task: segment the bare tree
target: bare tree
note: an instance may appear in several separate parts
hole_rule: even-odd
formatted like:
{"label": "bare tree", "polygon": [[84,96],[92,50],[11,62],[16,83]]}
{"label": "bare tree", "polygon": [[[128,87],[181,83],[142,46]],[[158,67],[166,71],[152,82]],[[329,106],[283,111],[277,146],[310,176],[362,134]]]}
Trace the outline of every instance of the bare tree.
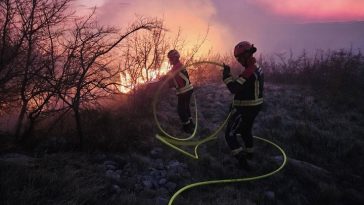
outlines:
{"label": "bare tree", "polygon": [[162,20],[159,24],[158,29],[155,29],[151,32],[143,32],[135,33],[127,40],[125,46],[121,49],[122,56],[120,64],[122,65],[121,73],[124,78],[120,80],[122,80],[124,84],[126,83],[125,87],[129,88],[132,97],[134,108],[136,103],[136,95],[138,84],[149,82],[159,76],[161,71],[161,67],[165,59],[166,54],[168,47],[168,43],[166,40],[166,31],[164,28]]}
{"label": "bare tree", "polygon": [[165,58],[165,54],[167,50],[168,45],[165,39],[165,29],[163,29],[163,24],[159,25],[159,29],[155,29],[151,32],[136,33],[132,35],[132,37],[128,39],[127,44],[123,50],[124,56],[123,60],[125,61],[124,63],[128,69],[124,69],[123,72],[127,74],[127,75],[132,74],[131,76],[136,83],[138,77],[144,82],[147,82],[151,80],[156,76],[151,76],[151,73],[158,75],[160,70],[159,70]]}
{"label": "bare tree", "polygon": [[23,60],[24,54],[24,49],[22,48],[25,38],[25,32],[22,32],[19,27],[19,23],[17,19],[18,15],[17,7],[15,1],[16,0],[4,0],[0,2],[0,30],[1,28],[0,37],[0,110],[3,111],[7,109],[17,98],[17,93],[14,88],[17,84],[15,79],[18,74],[20,65]]}
{"label": "bare tree", "polygon": [[177,33],[173,39],[169,39],[170,43],[169,47],[177,50],[183,50],[185,43],[186,45],[186,40],[182,38],[182,32],[181,28],[179,28]]}
{"label": "bare tree", "polygon": [[49,39],[44,37],[47,31],[53,30],[60,23],[64,21],[67,16],[65,12],[71,0],[5,0],[0,2],[0,27],[1,31],[0,52],[0,106],[2,110],[7,109],[10,105],[20,107],[17,124],[15,129],[16,137],[23,131],[24,120],[26,116],[30,117],[29,113],[37,110],[41,110],[47,102],[47,100],[39,104],[40,99],[50,99],[44,98],[44,94],[49,87],[41,82],[43,81],[37,77],[45,73],[47,57],[45,57],[44,46],[49,45]]}
{"label": "bare tree", "polygon": [[[36,117],[53,95],[46,83],[50,81],[44,80],[46,75],[53,75],[55,67],[48,67],[49,62],[46,56],[47,55],[45,46],[52,44],[52,40],[48,38],[52,29],[65,20],[67,16],[66,13],[70,0],[50,1],[52,0],[34,0],[30,1],[24,0],[19,0],[14,2],[16,6],[16,17],[21,20],[16,24],[20,26],[21,36],[24,36],[24,41],[22,47],[24,50],[24,60],[21,66],[17,81],[19,82],[19,95],[21,106],[15,131],[16,136],[18,137],[22,131],[25,117],[27,114],[32,123]],[[33,128],[30,125],[30,130]],[[38,113],[37,115],[33,113]]]}
{"label": "bare tree", "polygon": [[86,18],[76,20],[75,25],[64,45],[66,53],[65,60],[63,67],[64,76],[63,81],[63,88],[58,91],[59,96],[72,110],[74,114],[80,145],[84,145],[84,139],[81,116],[81,109],[96,104],[98,99],[115,92],[115,87],[119,73],[117,66],[113,66],[113,61],[112,50],[115,48],[130,35],[140,30],[152,30],[160,27],[157,20],[144,19],[142,18],[136,21],[121,34],[119,31],[113,28],[99,26],[93,18],[93,13]]}
{"label": "bare tree", "polygon": [[23,140],[25,135],[30,135],[38,121],[53,115],[63,116],[60,111],[65,113],[72,109],[81,145],[84,140],[82,127],[81,112],[83,108],[96,105],[98,99],[114,92],[118,79],[120,69],[116,65],[113,50],[130,35],[140,30],[148,30],[159,29],[161,24],[158,20],[141,18],[135,22],[122,33],[114,28],[99,26],[94,19],[94,11],[86,18],[70,18],[71,13],[66,10],[71,0],[5,0],[0,2],[0,104],[1,109],[7,103],[20,105],[17,125],[15,129],[17,137],[23,132]]}

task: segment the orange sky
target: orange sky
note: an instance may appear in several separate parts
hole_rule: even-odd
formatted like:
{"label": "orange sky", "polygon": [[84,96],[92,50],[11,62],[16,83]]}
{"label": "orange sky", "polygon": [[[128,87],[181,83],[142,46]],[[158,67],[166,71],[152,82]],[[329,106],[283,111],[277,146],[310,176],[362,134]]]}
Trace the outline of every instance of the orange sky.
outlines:
{"label": "orange sky", "polygon": [[131,22],[139,16],[150,17],[158,17],[163,19],[168,30],[168,35],[172,38],[177,35],[179,29],[181,29],[183,39],[187,41],[187,48],[195,44],[202,39],[205,34],[209,30],[208,38],[201,49],[200,53],[205,53],[211,48],[215,49],[224,48],[223,38],[231,38],[228,32],[228,29],[221,24],[213,21],[210,19],[216,14],[216,9],[212,3],[207,0],[201,1],[171,1],[153,0],[149,1],[143,0],[135,0],[127,2],[128,1],[120,1],[110,0],[100,1],[93,1],[99,6],[97,15],[99,20],[104,24],[109,24],[117,26],[124,26]]}
{"label": "orange sky", "polygon": [[235,44],[243,39],[251,41],[257,44],[263,44],[263,40],[256,37],[258,33],[263,33],[268,36],[270,35],[269,31],[263,29],[275,24],[319,22],[344,21],[364,21],[364,0],[76,0],[75,5],[79,14],[82,9],[94,6],[98,6],[97,17],[101,23],[115,25],[119,27],[125,26],[138,16],[163,18],[171,36],[176,35],[178,28],[182,28],[182,35],[189,43],[193,43],[202,36],[203,36],[210,24],[210,31],[208,36],[208,40],[203,49],[205,51],[211,47],[215,50],[229,52]]}

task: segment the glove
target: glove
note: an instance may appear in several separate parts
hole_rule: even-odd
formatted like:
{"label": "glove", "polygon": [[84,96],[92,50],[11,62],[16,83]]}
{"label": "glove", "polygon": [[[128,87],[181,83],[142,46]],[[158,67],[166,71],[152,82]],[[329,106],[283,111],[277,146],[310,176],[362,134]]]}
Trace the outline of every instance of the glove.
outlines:
{"label": "glove", "polygon": [[228,76],[229,78],[230,72],[230,67],[228,65],[224,64],[223,65],[223,69],[224,67],[223,72],[223,79],[227,78]]}

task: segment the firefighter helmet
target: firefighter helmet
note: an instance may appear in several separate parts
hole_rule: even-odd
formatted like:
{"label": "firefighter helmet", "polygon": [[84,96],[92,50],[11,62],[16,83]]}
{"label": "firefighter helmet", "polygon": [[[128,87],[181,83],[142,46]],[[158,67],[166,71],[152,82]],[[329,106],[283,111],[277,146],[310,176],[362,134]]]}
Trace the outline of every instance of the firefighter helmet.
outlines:
{"label": "firefighter helmet", "polygon": [[179,52],[177,50],[173,49],[174,50],[170,50],[167,55],[168,58],[175,57],[179,58],[180,56]]}
{"label": "firefighter helmet", "polygon": [[252,54],[256,52],[257,50],[255,46],[254,48],[254,44],[252,44],[247,41],[243,41],[241,42],[240,42],[235,46],[234,51],[234,56],[237,57],[241,56],[242,55],[247,53]]}

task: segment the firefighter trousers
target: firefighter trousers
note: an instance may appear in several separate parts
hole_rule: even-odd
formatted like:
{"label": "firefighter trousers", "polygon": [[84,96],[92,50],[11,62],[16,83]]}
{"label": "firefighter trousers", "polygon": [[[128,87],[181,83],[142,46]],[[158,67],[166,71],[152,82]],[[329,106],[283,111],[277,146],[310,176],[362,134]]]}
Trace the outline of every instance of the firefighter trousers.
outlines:
{"label": "firefighter trousers", "polygon": [[242,147],[240,143],[238,141],[237,136],[239,135],[241,136],[245,146],[245,148],[253,148],[253,139],[252,130],[254,122],[255,119],[261,109],[261,105],[257,105],[259,106],[255,106],[239,107],[233,108],[233,113],[230,119],[229,119],[227,127],[225,133],[225,139],[231,150],[236,150]]}
{"label": "firefighter trousers", "polygon": [[191,96],[193,92],[193,90],[191,90],[184,93],[179,94],[177,95],[178,99],[177,109],[178,113],[179,116],[182,123],[185,124],[190,122],[191,119],[192,121],[190,107]]}

